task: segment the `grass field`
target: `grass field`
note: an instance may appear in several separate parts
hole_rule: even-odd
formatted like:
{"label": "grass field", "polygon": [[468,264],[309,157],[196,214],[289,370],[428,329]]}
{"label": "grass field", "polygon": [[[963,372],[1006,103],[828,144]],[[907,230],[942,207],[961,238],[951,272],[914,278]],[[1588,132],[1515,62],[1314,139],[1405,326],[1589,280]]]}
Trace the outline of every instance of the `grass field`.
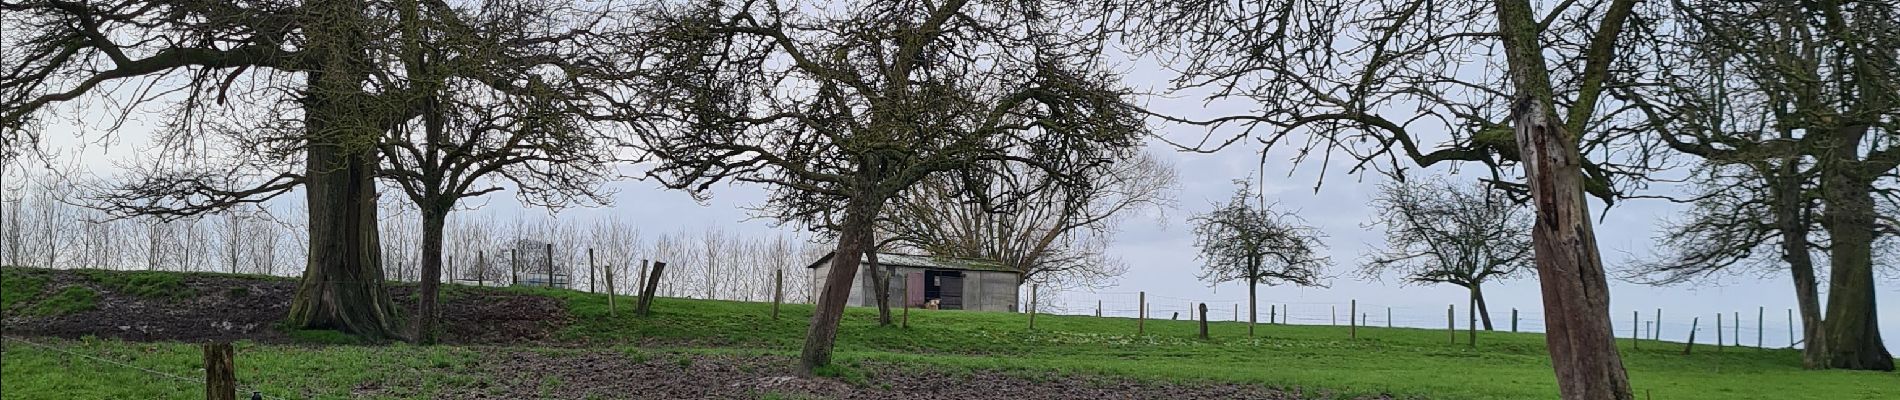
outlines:
{"label": "grass field", "polygon": [[[1212,340],[1199,340],[1195,322],[1147,320],[1145,334],[1137,334],[1134,319],[1042,315],[1031,331],[1023,314],[911,310],[908,329],[877,326],[875,309],[852,308],[847,313],[838,342],[840,376],[855,376],[851,366],[862,361],[892,362],[989,373],[1054,372],[1179,382],[1240,382],[1332,395],[1388,394],[1404,398],[1471,399],[1556,398],[1554,378],[1539,334],[1479,332],[1477,346],[1450,343],[1444,330],[1359,328],[1359,339],[1349,339],[1347,327],[1259,325],[1257,337],[1248,338],[1245,323],[1211,323]],[[575,322],[560,332],[560,346],[539,349],[550,353],[609,350],[645,358],[684,354],[723,353],[791,355],[801,344],[811,306],[785,305],[780,320],[770,318],[770,304],[661,298],[653,317],[630,317],[631,297],[620,298],[620,315],[609,317],[606,296],[554,290],[502,289],[558,297],[566,301]],[[1698,346],[1693,355],[1682,355],[1680,343],[1646,342],[1636,351],[1626,339],[1619,344],[1638,399],[1900,399],[1900,375],[1889,373],[1803,370],[1794,351]],[[239,376],[262,391],[345,398],[364,385],[412,387],[395,397],[430,397],[434,388],[468,384],[481,378],[458,370],[471,359],[494,348],[239,343]],[[191,382],[154,379],[150,372],[103,366],[67,353],[113,360],[184,377],[195,377],[201,362],[197,347],[190,344],[25,338],[64,352],[8,339],[5,349],[3,394],[7,398],[189,398],[202,395]]]}

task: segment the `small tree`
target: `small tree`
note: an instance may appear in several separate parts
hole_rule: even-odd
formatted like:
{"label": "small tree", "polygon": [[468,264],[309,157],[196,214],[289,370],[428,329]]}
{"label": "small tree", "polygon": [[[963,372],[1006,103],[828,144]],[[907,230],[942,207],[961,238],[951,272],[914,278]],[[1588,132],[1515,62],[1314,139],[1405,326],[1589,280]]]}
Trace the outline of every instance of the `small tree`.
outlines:
{"label": "small tree", "polygon": [[1248,286],[1249,335],[1253,335],[1253,325],[1257,320],[1257,286],[1263,282],[1269,285],[1288,283],[1303,286],[1320,286],[1321,272],[1332,261],[1318,252],[1324,248],[1321,235],[1315,228],[1300,224],[1292,214],[1275,212],[1268,207],[1249,204],[1256,199],[1245,181],[1235,181],[1237,189],[1232,199],[1226,204],[1194,218],[1196,242],[1204,266],[1199,279],[1214,284],[1243,280]]}
{"label": "small tree", "polygon": [[1531,217],[1526,208],[1484,183],[1461,187],[1437,180],[1421,182],[1390,182],[1381,186],[1381,192],[1373,203],[1379,214],[1379,225],[1385,225],[1388,249],[1371,257],[1360,271],[1367,276],[1378,277],[1388,273],[1400,274],[1407,282],[1423,284],[1450,284],[1466,288],[1474,310],[1479,315],[1486,330],[1494,329],[1481,289],[1482,283],[1494,279],[1508,278],[1530,268],[1532,250],[1530,233]]}
{"label": "small tree", "polygon": [[[1021,273],[1021,282],[1034,281],[1046,287],[1093,286],[1121,274],[1126,268],[1106,254],[1107,243],[1117,224],[1133,213],[1171,206],[1177,176],[1172,166],[1145,153],[1100,170],[1092,187],[1048,187],[1034,193],[1010,209],[999,209],[971,198],[957,196],[955,183],[944,177],[923,182],[904,195],[891,214],[889,223],[883,225],[897,243],[937,255],[992,260]],[[1042,173],[1031,168],[1015,167],[1013,174],[1029,177]],[[996,182],[990,190],[1007,190],[1006,182]]]}
{"label": "small tree", "polygon": [[813,5],[784,1],[656,5],[654,36],[626,52],[650,56],[641,72],[653,81],[640,90],[642,103],[626,110],[655,125],[637,131],[654,164],[648,174],[667,186],[700,195],[721,181],[761,183],[773,189],[763,216],[838,234],[838,242],[801,356],[801,373],[828,364],[847,296],[880,215],[892,199],[919,182],[944,173],[957,175],[960,192],[1010,177],[994,166],[1016,164],[1046,172],[1038,182],[1023,182],[1023,190],[1052,185],[1088,186],[1090,172],[1136,147],[1148,130],[1115,77],[1097,59],[1107,34],[1099,22],[1108,11],[1056,5],[1051,2],[877,2]]}

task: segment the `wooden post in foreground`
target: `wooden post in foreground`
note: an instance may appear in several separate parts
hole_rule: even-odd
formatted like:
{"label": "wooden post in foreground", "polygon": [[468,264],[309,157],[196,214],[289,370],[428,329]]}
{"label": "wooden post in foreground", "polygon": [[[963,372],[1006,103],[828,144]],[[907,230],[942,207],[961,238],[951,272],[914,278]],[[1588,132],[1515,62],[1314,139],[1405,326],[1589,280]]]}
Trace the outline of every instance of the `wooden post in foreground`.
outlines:
{"label": "wooden post in foreground", "polygon": [[1393,328],[1392,313],[1392,308],[1388,306],[1387,311],[1387,320],[1386,320],[1388,328]]}
{"label": "wooden post in foreground", "polygon": [[589,282],[588,291],[591,293],[596,293],[596,271],[598,271],[598,266],[595,261],[593,249],[588,247],[587,251],[588,261]]}
{"label": "wooden post in foreground", "polygon": [[1652,340],[1660,341],[1660,333],[1662,329],[1662,309],[1658,308],[1656,311],[1653,329],[1651,336]]}
{"label": "wooden post in foreground", "polygon": [[1699,322],[1699,317],[1692,318],[1692,326],[1687,343],[1683,351],[1683,355],[1687,355],[1691,354],[1693,347],[1695,343],[1696,327]]}
{"label": "wooden post in foreground", "polygon": [[1757,348],[1765,348],[1763,341],[1763,333],[1765,330],[1764,318],[1765,314],[1765,307],[1758,307],[1758,327]]}
{"label": "wooden post in foreground", "polygon": [[639,270],[636,276],[636,287],[634,289],[636,297],[641,296],[644,290],[649,273],[649,261],[644,259],[641,262]]}
{"label": "wooden post in foreground", "polygon": [[1147,314],[1147,304],[1145,300],[1145,291],[1140,291],[1138,301],[1138,334],[1145,334],[1145,321]]}
{"label": "wooden post in foreground", "polygon": [[1717,316],[1715,330],[1718,336],[1718,352],[1722,351],[1725,342],[1723,332],[1723,321],[1722,316],[1718,311]]}
{"label": "wooden post in foreground", "polygon": [[[774,291],[772,313],[772,319],[778,320],[780,315],[780,307],[783,300],[783,296],[784,270],[781,268],[775,270],[774,279]],[[905,312],[907,316],[909,304],[908,300],[904,301],[905,307]],[[905,326],[907,327],[907,317]]]}
{"label": "wooden post in foreground", "polygon": [[1349,319],[1349,339],[1356,339],[1357,328],[1359,324],[1355,319],[1351,318],[1352,315],[1357,315],[1356,306],[1356,299],[1350,300]]}
{"label": "wooden post in foreground", "polygon": [[1270,305],[1269,324],[1274,324],[1275,320],[1278,319],[1278,315],[1279,309],[1276,309],[1277,305]]}
{"label": "wooden post in foreground", "polygon": [[1098,299],[1097,307],[1095,313],[1095,317],[1099,318],[1103,316],[1103,308],[1102,304],[1103,304],[1102,300]]}
{"label": "wooden post in foreground", "polygon": [[510,265],[510,286],[515,286],[519,285],[519,268],[518,255],[515,249],[509,249]]}
{"label": "wooden post in foreground", "polygon": [[652,274],[647,280],[637,307],[637,314],[643,317],[650,315],[650,308],[656,294],[658,284],[662,276],[666,262],[653,262]]}
{"label": "wooden post in foreground", "polygon": [[1788,314],[1788,322],[1789,342],[1789,349],[1793,349],[1797,343],[1794,331],[1795,321],[1793,311],[1791,308],[1787,310]]}
{"label": "wooden post in foreground", "polygon": [[1206,341],[1209,337],[1208,328],[1207,307],[1205,303],[1199,303],[1198,308],[1200,319],[1200,338]]}
{"label": "wooden post in foreground", "polygon": [[1518,326],[1519,320],[1518,313],[1518,309],[1512,307],[1512,311],[1511,318],[1512,318],[1511,325],[1511,331],[1514,333],[1519,332],[1519,328]]}
{"label": "wooden post in foreground", "polygon": [[233,352],[231,343],[208,343],[203,346],[204,361],[206,378],[206,400],[236,400],[236,382],[234,373]]}

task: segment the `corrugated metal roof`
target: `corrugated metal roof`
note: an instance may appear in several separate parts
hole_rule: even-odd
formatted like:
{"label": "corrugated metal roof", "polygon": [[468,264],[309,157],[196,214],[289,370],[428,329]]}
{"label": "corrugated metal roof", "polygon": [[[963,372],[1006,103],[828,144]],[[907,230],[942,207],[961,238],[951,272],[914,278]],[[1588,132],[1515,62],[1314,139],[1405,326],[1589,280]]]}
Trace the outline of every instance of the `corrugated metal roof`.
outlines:
{"label": "corrugated metal roof", "polygon": [[[1004,272],[1009,273],[1020,273],[996,262],[983,260],[925,255],[886,253],[878,253],[878,260],[880,264],[910,267],[936,269]],[[830,261],[835,252],[829,252],[825,255],[807,266],[814,269],[819,265]],[[866,264],[870,261],[867,253],[861,262]]]}

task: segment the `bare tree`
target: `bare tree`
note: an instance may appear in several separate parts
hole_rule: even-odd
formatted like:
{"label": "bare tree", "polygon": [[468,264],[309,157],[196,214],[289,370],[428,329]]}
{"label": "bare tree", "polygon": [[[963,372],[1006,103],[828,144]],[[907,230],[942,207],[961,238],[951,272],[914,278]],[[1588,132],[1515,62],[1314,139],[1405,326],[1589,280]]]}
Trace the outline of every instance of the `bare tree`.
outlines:
{"label": "bare tree", "polygon": [[[1814,368],[1893,370],[1894,362],[1881,340],[1876,319],[1874,249],[1881,226],[1876,208],[1877,182],[1900,166],[1900,118],[1900,76],[1894,48],[1900,45],[1900,17],[1889,2],[1803,2],[1771,1],[1684,1],[1671,4],[1658,26],[1669,29],[1640,54],[1646,63],[1616,85],[1618,94],[1644,112],[1650,124],[1640,127],[1655,132],[1668,147],[1713,164],[1711,180],[1728,180],[1748,186],[1750,191],[1717,191],[1709,195],[1729,197],[1701,203],[1699,211],[1719,211],[1728,206],[1750,206],[1773,218],[1743,217],[1722,222],[1705,212],[1692,217],[1695,223],[1719,223],[1740,240],[1724,248],[1710,243],[1698,248],[1727,259],[1707,270],[1717,270],[1745,257],[1754,246],[1774,241],[1793,276],[1808,335],[1803,363]],[[1809,237],[1816,222],[1825,233],[1830,267],[1827,305],[1823,319],[1810,252],[1814,239]]]}
{"label": "bare tree", "polygon": [[[1611,330],[1607,280],[1596,244],[1585,192],[1609,203],[1650,171],[1647,146],[1633,133],[1611,129],[1629,110],[1604,104],[1605,85],[1619,60],[1619,43],[1629,43],[1626,30],[1638,0],[1537,3],[1526,0],[1453,0],[1240,2],[1208,1],[1153,1],[1131,6],[1132,36],[1176,56],[1168,65],[1183,73],[1176,86],[1211,90],[1216,98],[1250,100],[1260,105],[1253,113],[1192,122],[1213,127],[1242,124],[1244,133],[1225,140],[1177,141],[1184,146],[1209,151],[1254,135],[1269,146],[1294,141],[1300,159],[1317,154],[1328,165],[1336,153],[1350,158],[1355,172],[1378,167],[1382,160],[1401,173],[1400,158],[1422,166],[1465,161],[1491,166],[1493,184],[1529,195],[1537,206],[1534,247],[1549,328],[1545,339],[1563,398],[1631,400],[1632,394]],[[1450,140],[1433,147],[1420,145],[1425,132],[1448,132]],[[1508,168],[1522,168],[1525,183],[1510,182]],[[1339,38],[1359,38],[1349,45]]]}
{"label": "bare tree", "polygon": [[1361,269],[1362,274],[1375,278],[1390,273],[1400,274],[1406,282],[1424,284],[1450,284],[1466,288],[1474,311],[1479,315],[1486,330],[1494,330],[1482,292],[1482,285],[1487,281],[1509,278],[1531,268],[1531,217],[1527,209],[1487,185],[1456,186],[1434,178],[1426,181],[1396,181],[1383,184],[1372,204],[1379,214],[1378,224],[1385,226],[1387,250],[1373,255]]}
{"label": "bare tree", "polygon": [[1236,180],[1236,193],[1228,203],[1193,218],[1196,247],[1200,249],[1198,257],[1203,263],[1199,278],[1211,284],[1239,281],[1247,285],[1249,298],[1249,334],[1253,335],[1253,325],[1257,320],[1257,287],[1261,284],[1275,285],[1283,283],[1305,286],[1321,286],[1322,272],[1332,261],[1320,253],[1324,246],[1320,232],[1315,228],[1300,224],[1292,214],[1276,212],[1265,206],[1256,206],[1250,202],[1257,200],[1246,181]]}
{"label": "bare tree", "polygon": [[641,52],[651,56],[647,100],[635,109],[656,126],[638,131],[655,166],[647,173],[669,187],[701,195],[715,183],[728,180],[770,185],[773,194],[761,215],[838,233],[838,244],[801,357],[800,372],[828,364],[845,300],[876,221],[890,200],[918,182],[937,174],[958,173],[970,189],[1002,175],[992,164],[1021,164],[1047,171],[1047,182],[1023,182],[1015,188],[1088,184],[1085,173],[1137,145],[1146,130],[1123,90],[1098,59],[1106,32],[1098,23],[1106,11],[1039,1],[999,3],[956,0],[943,2],[871,2],[810,7],[785,1],[659,5],[654,13],[658,27]]}
{"label": "bare tree", "polygon": [[[920,183],[901,197],[884,227],[897,243],[937,255],[996,261],[1019,272],[1023,282],[1035,281],[1048,286],[1090,287],[1119,275],[1126,268],[1105,254],[1106,244],[1118,224],[1130,214],[1170,206],[1177,177],[1171,165],[1142,153],[1098,171],[1101,175],[1090,178],[1098,184],[1085,187],[1049,187],[1034,193],[1007,212],[1000,212],[977,199],[959,198],[955,183],[945,176]],[[1036,169],[1003,166],[1024,177],[1042,173]]]}

